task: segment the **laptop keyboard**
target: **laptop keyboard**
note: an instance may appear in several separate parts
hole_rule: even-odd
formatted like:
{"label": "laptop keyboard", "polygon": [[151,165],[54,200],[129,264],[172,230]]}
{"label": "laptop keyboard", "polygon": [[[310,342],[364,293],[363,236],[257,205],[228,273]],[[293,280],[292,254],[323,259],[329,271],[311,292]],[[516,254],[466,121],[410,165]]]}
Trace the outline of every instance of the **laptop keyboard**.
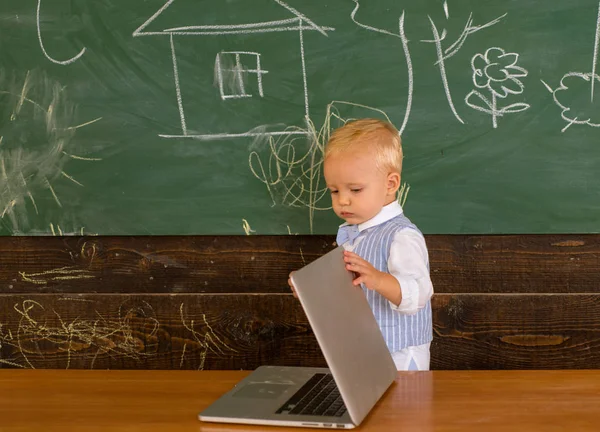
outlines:
{"label": "laptop keyboard", "polygon": [[311,377],[307,383],[303,386],[281,407],[275,412],[278,414],[293,414],[306,415],[329,416],[341,416],[347,411],[334,380],[332,374],[318,373]]}

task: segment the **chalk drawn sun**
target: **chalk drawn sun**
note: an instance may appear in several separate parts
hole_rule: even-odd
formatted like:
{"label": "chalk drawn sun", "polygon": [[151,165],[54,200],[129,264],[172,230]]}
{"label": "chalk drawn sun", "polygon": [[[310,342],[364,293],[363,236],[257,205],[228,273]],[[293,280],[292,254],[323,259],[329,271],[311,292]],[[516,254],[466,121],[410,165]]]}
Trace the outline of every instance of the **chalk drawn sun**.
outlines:
{"label": "chalk drawn sun", "polygon": [[84,186],[64,170],[68,162],[74,159],[86,161],[97,161],[101,159],[83,157],[72,154],[75,144],[76,130],[101,119],[100,118],[78,125],[74,124],[76,116],[76,106],[68,100],[66,88],[59,83],[38,72],[30,71],[23,76],[10,75],[0,71],[0,223],[13,232],[24,232],[29,229],[28,214],[40,215],[41,210],[36,202],[37,197],[51,197],[56,206],[62,208],[63,204],[53,185],[58,181],[65,179],[78,187]]}

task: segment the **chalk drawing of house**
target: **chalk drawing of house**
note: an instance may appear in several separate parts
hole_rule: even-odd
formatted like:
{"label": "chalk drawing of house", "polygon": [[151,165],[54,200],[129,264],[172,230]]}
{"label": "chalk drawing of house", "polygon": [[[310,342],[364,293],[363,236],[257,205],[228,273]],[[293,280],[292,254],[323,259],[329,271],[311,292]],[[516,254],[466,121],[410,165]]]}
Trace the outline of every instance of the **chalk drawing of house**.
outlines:
{"label": "chalk drawing of house", "polygon": [[[320,26],[282,0],[266,0],[252,2],[237,0],[220,1],[182,0],[169,0],[132,33],[134,37],[151,36],[169,38],[176,100],[179,111],[181,134],[159,134],[165,138],[190,138],[200,140],[215,140],[259,135],[255,128],[267,123],[280,125],[274,130],[261,130],[260,134],[273,135],[306,134],[306,126],[309,119],[309,95],[306,69],[304,33],[317,32],[325,36],[335,28]],[[281,117],[264,122],[266,114],[278,113]],[[200,117],[204,120],[199,129],[191,124]],[[293,130],[285,129],[291,123],[302,126]],[[214,130],[215,124],[226,130]],[[298,72],[290,76],[290,69]]]}

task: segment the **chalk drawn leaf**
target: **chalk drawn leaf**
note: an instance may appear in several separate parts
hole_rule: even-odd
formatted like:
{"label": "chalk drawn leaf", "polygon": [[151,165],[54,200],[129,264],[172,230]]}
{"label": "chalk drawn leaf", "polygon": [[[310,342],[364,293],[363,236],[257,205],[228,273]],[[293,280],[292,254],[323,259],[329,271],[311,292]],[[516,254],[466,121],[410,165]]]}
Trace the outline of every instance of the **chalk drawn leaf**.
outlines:
{"label": "chalk drawn leaf", "polygon": [[[466,104],[470,107],[476,110],[487,113],[492,114],[492,105],[490,101],[484,96],[479,92],[473,89],[467,96],[465,100]],[[471,100],[474,96],[478,97],[487,107],[482,106]]]}
{"label": "chalk drawn leaf", "polygon": [[530,106],[530,105],[526,103],[524,103],[518,102],[520,103],[515,103],[507,106],[501,109],[500,112],[503,113],[515,113],[524,111],[531,107]]}

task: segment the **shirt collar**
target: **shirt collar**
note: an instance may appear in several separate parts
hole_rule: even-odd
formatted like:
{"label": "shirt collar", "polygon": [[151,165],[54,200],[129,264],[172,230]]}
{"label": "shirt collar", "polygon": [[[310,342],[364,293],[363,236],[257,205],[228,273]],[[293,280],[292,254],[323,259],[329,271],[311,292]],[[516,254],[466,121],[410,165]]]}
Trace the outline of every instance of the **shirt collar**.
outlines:
{"label": "shirt collar", "polygon": [[[383,207],[379,213],[371,219],[360,224],[358,224],[358,228],[359,232],[385,222],[403,213],[403,210],[401,206],[398,201],[393,201],[393,202]],[[349,225],[346,221],[340,227]]]}

